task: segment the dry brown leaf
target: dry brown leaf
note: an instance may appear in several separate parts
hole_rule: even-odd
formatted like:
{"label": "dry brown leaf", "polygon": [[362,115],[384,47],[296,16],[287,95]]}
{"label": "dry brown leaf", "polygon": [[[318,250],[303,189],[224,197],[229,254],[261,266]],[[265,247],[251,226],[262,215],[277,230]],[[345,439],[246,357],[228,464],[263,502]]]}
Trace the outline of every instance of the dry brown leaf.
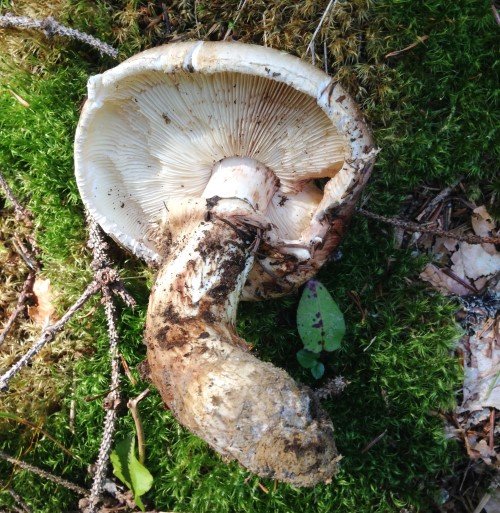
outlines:
{"label": "dry brown leaf", "polygon": [[33,287],[33,292],[36,298],[37,303],[36,306],[28,307],[28,314],[34,323],[42,327],[46,326],[55,320],[55,308],[53,303],[54,299],[49,279],[36,278]]}
{"label": "dry brown leaf", "polygon": [[483,237],[492,236],[495,229],[495,224],[491,216],[487,211],[485,205],[476,208],[473,212],[471,220],[472,226],[474,231],[476,235]]}
{"label": "dry brown leaf", "polygon": [[491,407],[500,410],[500,340],[497,335],[495,321],[491,319],[487,319],[477,326],[474,334],[461,341],[464,352],[468,356],[464,362],[463,402],[458,410],[460,413],[477,411]]}
{"label": "dry brown leaf", "polygon": [[428,263],[420,275],[420,278],[424,281],[428,282],[436,289],[444,295],[453,295],[464,296],[470,294],[470,290],[451,277],[444,273],[443,271],[433,264]]}
{"label": "dry brown leaf", "polygon": [[[500,253],[496,251],[494,245],[489,244],[479,245],[477,244],[473,245],[465,242],[461,242],[457,251],[450,257],[453,263],[452,270],[457,276],[465,280],[475,280],[481,277],[486,277],[500,271]],[[491,253],[492,249],[494,253]]]}

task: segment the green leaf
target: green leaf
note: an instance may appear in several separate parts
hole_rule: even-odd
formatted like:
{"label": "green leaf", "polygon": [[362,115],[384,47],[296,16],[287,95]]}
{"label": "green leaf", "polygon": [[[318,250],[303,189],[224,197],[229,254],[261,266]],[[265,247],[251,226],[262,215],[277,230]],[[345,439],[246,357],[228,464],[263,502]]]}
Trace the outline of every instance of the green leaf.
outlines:
{"label": "green leaf", "polygon": [[303,350],[298,351],[296,355],[297,359],[302,367],[309,369],[313,368],[318,362],[318,354],[310,351],[306,349],[301,349]]}
{"label": "green leaf", "polygon": [[153,478],[149,471],[138,461],[135,455],[135,435],[131,435],[117,444],[110,457],[113,467],[113,472],[134,494],[134,501],[141,510],[145,512],[145,508],[140,498],[144,494],[149,491],[153,483]]}
{"label": "green leaf", "polygon": [[319,379],[323,376],[325,369],[324,364],[320,362],[317,362],[311,369],[312,374],[315,379]]}
{"label": "green leaf", "polygon": [[298,331],[306,349],[315,353],[319,353],[323,349],[327,351],[333,351],[339,348],[343,337],[345,333],[345,325],[344,316],[327,290],[318,280],[309,280],[306,284],[298,307],[297,316]]}

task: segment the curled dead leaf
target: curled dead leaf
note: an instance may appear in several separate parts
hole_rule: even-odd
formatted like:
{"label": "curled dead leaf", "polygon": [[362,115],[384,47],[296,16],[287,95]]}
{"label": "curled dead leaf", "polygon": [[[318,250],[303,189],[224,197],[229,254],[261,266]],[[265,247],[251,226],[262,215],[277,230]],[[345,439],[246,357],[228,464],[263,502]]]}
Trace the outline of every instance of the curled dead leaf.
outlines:
{"label": "curled dead leaf", "polygon": [[55,321],[55,315],[54,298],[49,279],[37,278],[34,283],[33,288],[33,292],[36,302],[36,306],[32,306],[28,307],[28,314],[34,323],[42,327],[44,327]]}
{"label": "curled dead leaf", "polygon": [[435,265],[428,263],[420,275],[421,279],[429,283],[438,291],[445,295],[454,295],[463,296],[471,293],[471,291],[455,279],[448,275]]}

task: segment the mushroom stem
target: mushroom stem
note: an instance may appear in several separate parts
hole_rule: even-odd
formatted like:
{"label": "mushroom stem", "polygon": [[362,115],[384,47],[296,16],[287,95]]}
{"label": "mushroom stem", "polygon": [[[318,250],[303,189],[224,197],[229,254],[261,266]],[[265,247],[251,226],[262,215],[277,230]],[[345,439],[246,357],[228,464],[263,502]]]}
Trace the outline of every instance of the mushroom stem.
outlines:
{"label": "mushroom stem", "polygon": [[[337,455],[331,421],[320,408],[314,395],[308,388],[297,384],[285,371],[259,360],[249,352],[246,342],[237,335],[235,329],[236,312],[242,289],[252,265],[261,229],[248,222],[257,208],[264,208],[274,192],[274,177],[265,167],[241,162],[216,167],[206,190],[206,206],[199,200],[170,213],[169,224],[172,240],[170,253],[159,272],[150,298],[145,335],[151,379],[159,390],[164,401],[181,423],[207,442],[219,453],[236,459],[244,466],[258,475],[292,483],[297,486],[309,486],[330,480],[337,468]],[[227,198],[207,197],[215,190],[221,191]],[[179,216],[179,222],[171,216]]]}

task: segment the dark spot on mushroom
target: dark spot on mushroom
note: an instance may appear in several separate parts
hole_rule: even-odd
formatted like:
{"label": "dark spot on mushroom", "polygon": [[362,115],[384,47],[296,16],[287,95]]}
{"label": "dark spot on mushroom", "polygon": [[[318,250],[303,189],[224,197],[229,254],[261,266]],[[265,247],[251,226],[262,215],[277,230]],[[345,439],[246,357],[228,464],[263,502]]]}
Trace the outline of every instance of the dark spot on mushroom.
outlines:
{"label": "dark spot on mushroom", "polygon": [[286,195],[280,195],[280,199],[281,198],[278,204],[282,208],[289,199]]}
{"label": "dark spot on mushroom", "polygon": [[214,406],[218,406],[223,402],[221,398],[219,397],[212,397],[212,402]]}
{"label": "dark spot on mushroom", "polygon": [[345,95],[342,95],[340,96],[335,100],[340,103],[344,101],[346,97]]}
{"label": "dark spot on mushroom", "polygon": [[210,198],[207,198],[206,201],[206,205],[208,209],[212,209],[213,208],[217,205],[221,198],[218,196],[214,196]]}
{"label": "dark spot on mushroom", "polygon": [[122,202],[121,201],[120,208],[124,208],[125,204],[126,203]]}
{"label": "dark spot on mushroom", "polygon": [[275,72],[274,73],[273,71],[272,76],[275,77],[281,76],[281,73]]}
{"label": "dark spot on mushroom", "polygon": [[208,332],[205,331],[201,333],[198,338],[201,339],[205,339],[209,337],[210,336]]}
{"label": "dark spot on mushroom", "polygon": [[168,115],[164,113],[163,112],[162,117],[164,121],[167,125],[171,123],[171,119],[167,116]]}

